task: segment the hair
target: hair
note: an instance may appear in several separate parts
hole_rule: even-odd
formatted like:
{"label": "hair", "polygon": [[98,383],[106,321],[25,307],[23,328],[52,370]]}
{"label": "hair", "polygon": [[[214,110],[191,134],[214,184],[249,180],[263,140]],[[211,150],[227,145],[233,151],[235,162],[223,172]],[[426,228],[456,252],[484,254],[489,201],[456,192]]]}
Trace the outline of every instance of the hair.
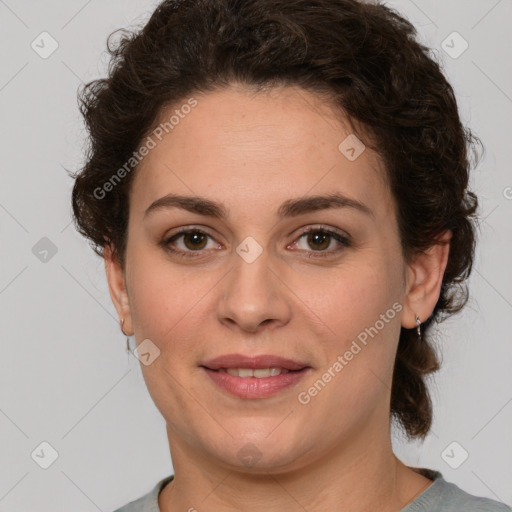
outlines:
{"label": "hair", "polygon": [[[402,251],[406,262],[435,244],[446,230],[451,230],[450,250],[440,295],[431,316],[422,323],[422,340],[418,339],[415,329],[401,329],[393,376],[390,407],[392,419],[397,420],[409,439],[426,437],[432,422],[432,404],[426,382],[427,375],[439,369],[440,363],[432,342],[431,325],[461,310],[468,300],[467,279],[471,272],[475,248],[477,198],[468,188],[471,150],[479,140],[460,121],[455,94],[430,50],[417,41],[414,25],[386,5],[353,0],[167,0],[160,3],[145,26],[112,32],[106,44],[110,59],[107,77],[89,82],[79,90],[79,106],[91,138],[84,166],[76,173],[72,196],[73,217],[77,231],[89,239],[94,251],[102,257],[107,243],[124,269],[130,192],[134,172],[117,173],[122,178],[112,183],[113,172],[132,160],[144,137],[151,132],[164,108],[181,103],[194,94],[206,93],[238,83],[260,90],[281,86],[296,86],[323,96],[350,120],[363,128],[359,137],[371,142],[384,162],[386,177],[395,200]],[[99,198],[98,188],[109,182],[113,185]],[[117,44],[111,38],[119,32]]]}

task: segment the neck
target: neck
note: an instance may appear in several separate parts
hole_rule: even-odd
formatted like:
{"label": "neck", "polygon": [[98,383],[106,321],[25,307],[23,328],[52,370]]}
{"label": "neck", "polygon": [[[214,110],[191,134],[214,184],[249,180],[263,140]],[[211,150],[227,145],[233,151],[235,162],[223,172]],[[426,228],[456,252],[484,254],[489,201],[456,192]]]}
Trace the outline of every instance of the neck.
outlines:
{"label": "neck", "polygon": [[250,512],[265,510],[269,512],[290,512],[302,509],[311,511],[338,510],[342,509],[357,512],[376,510],[383,512],[397,512],[427,488],[433,482],[410,469],[397,459],[392,450],[389,429],[384,437],[362,432],[328,454],[318,454],[316,460],[288,470],[275,471],[268,469],[254,473],[223,465],[178,440],[168,428],[169,443],[171,447],[175,476],[172,482],[166,486],[159,496],[159,505],[161,512],[214,510],[220,512],[239,510]]}

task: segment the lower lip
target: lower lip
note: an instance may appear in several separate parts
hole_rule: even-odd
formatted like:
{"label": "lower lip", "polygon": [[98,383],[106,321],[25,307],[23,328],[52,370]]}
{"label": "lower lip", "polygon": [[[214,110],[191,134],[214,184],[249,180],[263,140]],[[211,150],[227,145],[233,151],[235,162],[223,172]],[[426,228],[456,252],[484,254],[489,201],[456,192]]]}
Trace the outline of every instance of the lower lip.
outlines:
{"label": "lower lip", "polygon": [[221,372],[202,367],[209,377],[220,387],[232,395],[246,399],[258,399],[270,397],[298,383],[306,375],[308,368],[297,371],[291,371],[277,376],[260,378],[253,377],[245,378],[233,376],[225,372]]}

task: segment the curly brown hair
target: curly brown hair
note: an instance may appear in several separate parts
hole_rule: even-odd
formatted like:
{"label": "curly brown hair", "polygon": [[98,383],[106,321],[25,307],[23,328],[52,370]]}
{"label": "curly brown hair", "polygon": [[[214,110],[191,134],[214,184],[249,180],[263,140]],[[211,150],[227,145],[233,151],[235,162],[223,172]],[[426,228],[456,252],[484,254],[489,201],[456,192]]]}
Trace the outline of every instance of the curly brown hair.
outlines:
{"label": "curly brown hair", "polygon": [[[471,271],[475,251],[477,198],[468,188],[471,151],[479,141],[460,121],[455,94],[429,49],[417,41],[415,28],[397,12],[383,5],[352,0],[164,0],[145,25],[134,30],[122,29],[109,35],[107,46],[110,59],[108,77],[89,82],[79,92],[79,105],[91,138],[84,167],[73,176],[72,207],[76,229],[89,239],[95,252],[103,257],[103,246],[108,243],[124,269],[130,188],[135,173],[128,170],[99,199],[98,188],[112,179],[113,171],[127,164],[157,121],[163,108],[178,104],[190,95],[227,87],[235,82],[259,89],[292,84],[321,95],[362,128],[361,138],[381,155],[397,208],[397,219],[405,262],[410,262],[415,254],[433,246],[444,231],[451,230],[450,250],[440,295],[432,314],[422,325],[423,341],[418,340],[414,329],[401,329],[391,391],[391,417],[397,420],[409,438],[425,438],[432,423],[432,406],[425,377],[439,368],[439,360],[431,339],[431,324],[461,310],[468,300],[467,279]],[[120,39],[114,44],[111,38],[120,31]]]}

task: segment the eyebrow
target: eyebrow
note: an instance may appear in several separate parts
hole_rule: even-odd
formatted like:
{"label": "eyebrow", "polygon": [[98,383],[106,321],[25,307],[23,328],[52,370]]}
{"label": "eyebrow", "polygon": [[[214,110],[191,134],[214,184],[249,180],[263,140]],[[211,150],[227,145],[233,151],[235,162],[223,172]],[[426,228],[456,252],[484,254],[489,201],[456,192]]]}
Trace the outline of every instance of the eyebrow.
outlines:
{"label": "eyebrow", "polygon": [[[299,215],[326,209],[351,208],[355,210],[374,217],[374,213],[368,206],[357,200],[345,196],[339,193],[332,193],[325,195],[314,195],[285,201],[279,208],[277,214],[281,218],[294,217]],[[179,208],[197,214],[211,217],[223,220],[227,219],[229,215],[228,209],[222,204],[203,197],[177,195],[171,193],[154,201],[146,210],[144,214],[144,218],[153,212],[164,209],[175,208]]]}

